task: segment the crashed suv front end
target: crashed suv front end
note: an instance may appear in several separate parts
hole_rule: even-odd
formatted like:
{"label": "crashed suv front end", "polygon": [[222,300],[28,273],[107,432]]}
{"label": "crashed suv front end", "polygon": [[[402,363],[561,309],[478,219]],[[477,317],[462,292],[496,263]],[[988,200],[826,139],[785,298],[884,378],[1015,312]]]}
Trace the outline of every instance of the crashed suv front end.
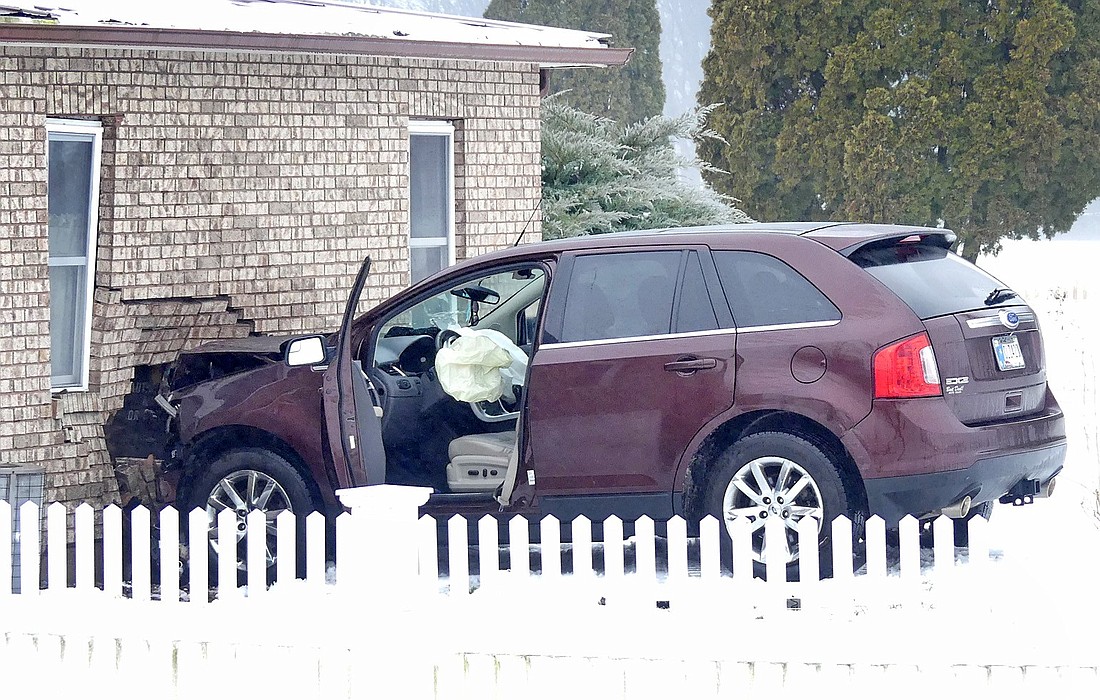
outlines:
{"label": "crashed suv front end", "polygon": [[[211,342],[182,353],[164,376],[158,402],[170,415],[168,426],[168,456],[161,469],[162,493],[165,499],[187,509],[201,505],[187,489],[194,471],[202,469],[213,455],[235,445],[263,446],[303,464],[319,484],[330,481],[321,447],[323,443],[322,375],[308,367],[290,367],[283,361],[285,337],[250,337],[241,339]],[[331,487],[315,493],[328,505],[335,505]]]}

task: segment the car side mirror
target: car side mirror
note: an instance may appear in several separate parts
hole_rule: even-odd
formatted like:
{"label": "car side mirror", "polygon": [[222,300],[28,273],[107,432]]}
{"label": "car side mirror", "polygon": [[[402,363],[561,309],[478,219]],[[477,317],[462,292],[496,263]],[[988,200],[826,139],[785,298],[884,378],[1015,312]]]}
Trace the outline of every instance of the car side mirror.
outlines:
{"label": "car side mirror", "polygon": [[285,345],[284,360],[287,365],[292,367],[322,364],[326,359],[326,351],[323,337],[318,335],[296,338],[291,340]]}

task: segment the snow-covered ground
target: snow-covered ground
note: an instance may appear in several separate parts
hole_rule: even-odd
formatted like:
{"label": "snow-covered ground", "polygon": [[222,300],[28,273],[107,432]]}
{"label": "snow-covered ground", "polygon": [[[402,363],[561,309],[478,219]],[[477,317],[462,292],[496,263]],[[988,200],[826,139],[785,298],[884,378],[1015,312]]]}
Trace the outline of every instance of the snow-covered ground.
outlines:
{"label": "snow-covered ground", "polygon": [[978,264],[1021,293],[1039,315],[1047,356],[1048,380],[1067,417],[1070,453],[1052,498],[1021,508],[999,505],[989,526],[994,549],[1000,551],[1004,568],[999,593],[1017,596],[1020,609],[1063,619],[1069,636],[1055,641],[1060,644],[1086,643],[1092,646],[1093,629],[1083,624],[1085,616],[1095,621],[1100,605],[1095,589],[1100,577],[1100,530],[1097,515],[1097,491],[1100,486],[1100,452],[1098,448],[1098,363],[1095,356],[1100,350],[1100,285],[1097,281],[1095,265],[1100,259],[1100,241],[1085,233],[1074,240],[1034,241],[1006,241],[1000,256],[979,258]]}

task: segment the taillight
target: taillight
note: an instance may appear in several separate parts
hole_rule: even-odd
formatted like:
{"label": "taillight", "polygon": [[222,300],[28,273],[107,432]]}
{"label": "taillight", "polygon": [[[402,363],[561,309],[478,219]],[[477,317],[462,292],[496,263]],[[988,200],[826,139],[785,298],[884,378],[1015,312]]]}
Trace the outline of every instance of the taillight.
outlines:
{"label": "taillight", "polygon": [[928,334],[923,332],[879,349],[874,356],[873,363],[875,390],[875,398],[908,398],[938,396],[942,393],[937,365]]}

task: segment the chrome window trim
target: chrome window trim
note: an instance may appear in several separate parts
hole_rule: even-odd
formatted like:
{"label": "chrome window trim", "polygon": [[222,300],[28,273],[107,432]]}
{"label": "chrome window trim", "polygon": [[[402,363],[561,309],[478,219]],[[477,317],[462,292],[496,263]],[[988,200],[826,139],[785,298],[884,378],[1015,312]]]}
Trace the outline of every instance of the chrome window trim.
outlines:
{"label": "chrome window trim", "polygon": [[713,336],[779,330],[791,330],[809,328],[829,327],[837,325],[839,320],[760,326],[750,326],[738,328],[727,328],[705,331],[660,334],[643,336],[549,343],[541,344],[537,349],[560,349],[617,344],[658,340]]}
{"label": "chrome window trim", "polygon": [[738,333],[748,333],[768,331],[831,327],[839,324],[840,318],[836,320],[782,324],[743,327],[738,329]]}
{"label": "chrome window trim", "polygon": [[[967,320],[967,326],[972,329],[984,328],[1003,325],[998,314],[991,316],[986,316]],[[1022,312],[1017,314],[1020,323],[1031,322],[1035,322],[1035,315],[1031,312]]]}

